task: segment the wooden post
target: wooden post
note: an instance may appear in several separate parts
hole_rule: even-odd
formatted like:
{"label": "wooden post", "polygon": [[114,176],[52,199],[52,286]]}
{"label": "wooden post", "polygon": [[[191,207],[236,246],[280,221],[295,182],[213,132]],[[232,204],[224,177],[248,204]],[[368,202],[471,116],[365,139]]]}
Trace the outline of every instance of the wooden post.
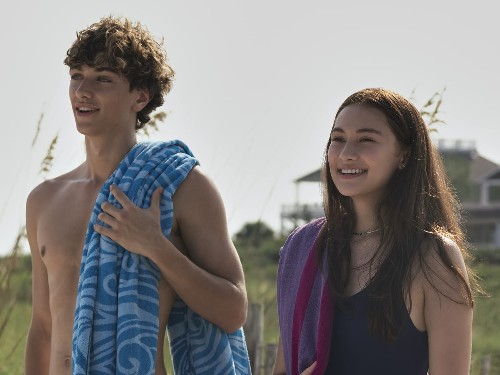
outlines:
{"label": "wooden post", "polygon": [[278,345],[274,343],[267,343],[265,346],[265,350],[264,371],[264,375],[272,375],[272,373],[275,361],[277,350]]}
{"label": "wooden post", "polygon": [[261,365],[261,353],[263,338],[263,327],[264,317],[262,304],[251,303],[253,304],[249,304],[247,319],[243,327],[245,334],[246,342],[250,360],[253,375],[260,375]]}
{"label": "wooden post", "polygon": [[490,375],[491,363],[491,358],[488,354],[487,356],[483,356],[481,359],[481,375]]}

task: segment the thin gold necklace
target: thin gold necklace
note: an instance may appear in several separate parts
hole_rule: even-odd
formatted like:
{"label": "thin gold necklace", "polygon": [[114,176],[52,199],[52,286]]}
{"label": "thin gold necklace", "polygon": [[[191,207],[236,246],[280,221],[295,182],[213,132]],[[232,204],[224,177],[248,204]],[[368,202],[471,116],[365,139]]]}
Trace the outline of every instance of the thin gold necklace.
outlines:
{"label": "thin gold necklace", "polygon": [[361,232],[352,232],[353,235],[358,236],[362,236],[370,234],[375,233],[381,230],[380,228],[375,228],[377,229],[373,229]]}

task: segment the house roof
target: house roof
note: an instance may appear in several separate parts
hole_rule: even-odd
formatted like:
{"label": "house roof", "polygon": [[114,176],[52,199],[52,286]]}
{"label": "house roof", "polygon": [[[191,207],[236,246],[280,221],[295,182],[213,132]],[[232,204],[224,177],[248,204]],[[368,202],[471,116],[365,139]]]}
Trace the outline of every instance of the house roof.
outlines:
{"label": "house roof", "polygon": [[320,182],[321,180],[321,168],[319,169],[314,171],[295,180],[294,181],[295,183],[306,182]]}
{"label": "house roof", "polygon": [[471,179],[477,181],[482,180],[486,178],[490,179],[492,178],[499,178],[500,170],[500,166],[497,164],[479,155],[477,155],[472,161],[470,170],[471,176],[470,174]]}

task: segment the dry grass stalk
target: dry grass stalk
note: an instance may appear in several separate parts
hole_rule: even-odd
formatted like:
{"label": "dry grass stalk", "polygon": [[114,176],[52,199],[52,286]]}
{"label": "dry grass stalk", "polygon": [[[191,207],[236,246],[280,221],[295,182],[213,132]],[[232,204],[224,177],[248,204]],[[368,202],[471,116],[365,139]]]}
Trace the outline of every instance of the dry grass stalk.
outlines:
{"label": "dry grass stalk", "polygon": [[49,146],[47,153],[41,163],[40,168],[39,174],[45,175],[46,174],[50,171],[53,165],[54,155],[55,146],[56,146],[58,140],[59,134],[56,134],[56,135],[52,140]]}
{"label": "dry grass stalk", "polygon": [[[0,304],[0,313],[7,307],[0,326],[0,339],[4,334],[12,315],[13,311],[17,301],[17,294],[12,296],[13,292],[10,285],[10,281],[18,262],[19,255],[22,249],[22,243],[26,236],[25,226],[23,224],[19,230],[13,245],[10,255],[1,262],[0,275],[0,295],[5,302],[7,296],[9,296],[10,300],[9,304]],[[9,352],[4,359],[6,359],[10,357],[20,345],[26,334],[25,331],[16,341]]]}
{"label": "dry grass stalk", "polygon": [[20,345],[27,334],[27,332],[24,332],[16,341],[14,345],[12,347],[10,351],[5,357],[5,359],[9,358],[14,355],[15,352]]}
{"label": "dry grass stalk", "polygon": [[16,298],[12,298],[12,299],[9,304],[4,318],[2,323],[0,326],[0,338],[1,338],[6,328],[9,321],[16,302]]}
{"label": "dry grass stalk", "polygon": [[26,237],[25,225],[22,225],[19,230],[15,240],[10,254],[0,265],[0,292],[4,293],[4,292],[9,290],[10,286],[10,279],[14,269],[15,269],[18,259],[18,255],[22,249],[22,242]]}
{"label": "dry grass stalk", "polygon": [[138,131],[138,134],[147,138],[152,134],[152,131],[158,131],[159,129],[159,123],[164,122],[167,116],[167,113],[163,112],[162,110],[151,115],[151,118],[149,122],[143,128]]}
{"label": "dry grass stalk", "polygon": [[[18,255],[22,247],[22,242],[26,235],[25,232],[25,226],[21,226],[13,246],[10,256],[2,261],[0,265],[0,295],[4,301],[11,293],[10,286],[10,281],[18,260]],[[7,326],[17,299],[14,295],[11,299],[0,327],[0,338],[1,338]],[[5,308],[6,304],[0,304],[0,313]]]}
{"label": "dry grass stalk", "polygon": [[38,121],[34,137],[32,141],[31,147],[32,145],[32,148],[35,144],[38,138],[38,136],[40,132],[41,128],[41,124],[44,116],[44,113],[42,112]]}
{"label": "dry grass stalk", "polygon": [[[442,124],[446,123],[438,117],[438,116],[443,99],[443,96],[446,90],[446,86],[439,92],[435,92],[427,101],[422,107],[419,111],[425,122],[430,132],[437,132],[435,125]],[[413,101],[414,90],[410,96],[410,100]]]}

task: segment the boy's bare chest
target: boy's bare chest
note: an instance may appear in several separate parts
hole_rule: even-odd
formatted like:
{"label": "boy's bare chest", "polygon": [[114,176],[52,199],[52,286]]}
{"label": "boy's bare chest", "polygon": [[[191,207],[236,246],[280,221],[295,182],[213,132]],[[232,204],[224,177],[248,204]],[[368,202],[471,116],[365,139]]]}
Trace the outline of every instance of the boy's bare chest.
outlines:
{"label": "boy's bare chest", "polygon": [[41,256],[50,274],[51,269],[56,269],[61,266],[66,267],[80,264],[82,251],[87,230],[90,218],[95,202],[97,191],[93,191],[88,189],[67,189],[67,190],[55,195],[46,205],[38,220],[37,239]]}

